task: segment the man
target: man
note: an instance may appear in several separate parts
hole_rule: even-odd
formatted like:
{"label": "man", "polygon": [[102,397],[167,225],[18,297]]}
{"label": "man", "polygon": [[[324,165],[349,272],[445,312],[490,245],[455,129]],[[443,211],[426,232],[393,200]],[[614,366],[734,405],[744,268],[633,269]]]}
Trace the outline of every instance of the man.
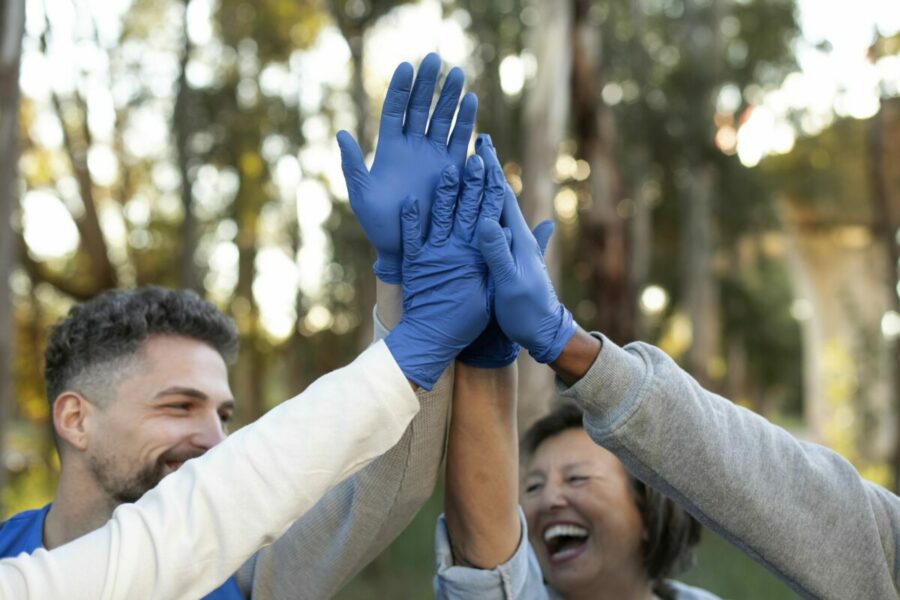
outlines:
{"label": "man", "polygon": [[[50,549],[107,522],[117,504],[137,499],[163,476],[221,441],[233,405],[225,365],[233,350],[227,329],[207,308],[191,305],[203,318],[189,327],[203,332],[199,338],[162,318],[158,330],[137,340],[121,342],[134,351],[131,358],[102,353],[98,365],[73,356],[71,369],[61,356],[62,380],[48,389],[63,458],[60,485],[53,503],[43,509],[16,516],[0,529],[0,557],[45,546]],[[452,374],[450,370],[418,394],[422,409],[390,452],[338,486],[276,542],[255,555],[211,597],[329,598],[400,533],[431,493],[437,478],[446,435]],[[376,266],[376,340],[400,320],[399,238],[400,202],[408,193],[418,193],[427,207],[443,168],[454,164],[460,172],[474,123],[477,101],[468,93],[459,104],[463,81],[460,69],[449,71],[430,122],[428,116],[441,63],[434,53],[423,60],[414,84],[412,67],[405,63],[396,70],[387,94],[375,162],[370,177],[362,163],[354,164],[351,199],[363,185],[371,214],[396,223],[396,238],[383,240],[378,250],[385,249]],[[134,331],[129,309],[114,310],[116,303],[128,301],[119,297],[95,311],[97,318],[62,328],[77,336]],[[403,166],[395,161],[398,153],[414,152],[419,143],[427,145],[429,161],[422,161],[415,175],[402,180],[414,187],[401,190],[391,172]],[[79,350],[78,341],[62,340],[47,358]],[[167,379],[173,374],[185,375],[189,385],[170,386]],[[175,329],[178,342],[150,338]],[[156,315],[159,308],[151,301],[145,312]],[[184,293],[175,293],[178,302],[190,303]],[[95,381],[87,373],[102,373],[105,377]],[[201,337],[215,330],[212,340]]]}
{"label": "man", "polygon": [[[0,561],[0,597],[32,598],[65,597],[71,600],[196,597],[238,565],[248,551],[263,545],[312,504],[317,496],[395,442],[419,407],[411,388],[432,389],[455,357],[483,331],[490,317],[487,269],[472,241],[477,220],[498,220],[501,206],[497,198],[482,200],[478,157],[468,163],[466,184],[460,195],[456,166],[445,168],[435,196],[431,227],[420,214],[420,204],[411,197],[402,207],[402,273],[404,314],[395,329],[350,365],[317,381],[300,398],[287,402],[158,485],[135,504],[122,504],[108,525],[57,549]],[[53,344],[75,339],[59,356],[51,351],[51,372],[90,392],[71,391],[75,408],[53,410],[60,437],[82,455],[65,452],[66,461],[92,473],[81,489],[110,503],[136,492],[142,484],[175,469],[191,448],[216,440],[228,402],[227,385],[216,385],[233,337],[227,321],[193,295],[151,288],[133,293],[113,292],[75,311],[75,316],[54,331]],[[104,427],[137,413],[140,418],[126,426],[142,439],[124,453],[139,464],[129,473],[101,473],[92,466],[103,451],[91,449],[115,444],[124,449],[130,445],[116,434],[104,439]],[[135,394],[100,407],[104,392]],[[97,358],[96,362],[72,359],[71,349]],[[57,369],[56,356],[74,367]],[[113,341],[98,348],[95,343],[111,335]],[[88,388],[99,379],[109,386]],[[151,431],[136,432],[149,422]],[[79,413],[63,419],[57,413]],[[97,317],[92,323],[83,313]]]}

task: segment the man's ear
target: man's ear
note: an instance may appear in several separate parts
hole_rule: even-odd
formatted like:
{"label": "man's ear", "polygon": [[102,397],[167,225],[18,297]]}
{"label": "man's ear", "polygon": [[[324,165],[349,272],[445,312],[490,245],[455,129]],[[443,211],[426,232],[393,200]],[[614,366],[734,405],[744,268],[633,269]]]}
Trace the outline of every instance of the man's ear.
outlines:
{"label": "man's ear", "polygon": [[95,409],[80,393],[72,391],[65,391],[56,398],[53,405],[53,422],[55,430],[61,440],[78,450],[85,450],[88,443],[87,428],[85,422]]}

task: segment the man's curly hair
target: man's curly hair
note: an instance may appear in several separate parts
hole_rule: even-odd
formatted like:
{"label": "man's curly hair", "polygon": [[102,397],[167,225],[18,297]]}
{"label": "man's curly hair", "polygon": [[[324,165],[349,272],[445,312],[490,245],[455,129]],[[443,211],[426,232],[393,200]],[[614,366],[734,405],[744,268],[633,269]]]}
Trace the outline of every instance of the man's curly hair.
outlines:
{"label": "man's curly hair", "polygon": [[48,399],[51,405],[60,394],[67,390],[85,392],[92,389],[95,396],[108,394],[114,384],[116,375],[131,364],[145,341],[155,335],[180,336],[204,342],[217,351],[228,364],[237,356],[239,341],[234,323],[211,304],[190,290],[173,290],[150,286],[137,289],[108,291],[84,303],[73,306],[65,319],[52,328],[45,354],[45,377]]}

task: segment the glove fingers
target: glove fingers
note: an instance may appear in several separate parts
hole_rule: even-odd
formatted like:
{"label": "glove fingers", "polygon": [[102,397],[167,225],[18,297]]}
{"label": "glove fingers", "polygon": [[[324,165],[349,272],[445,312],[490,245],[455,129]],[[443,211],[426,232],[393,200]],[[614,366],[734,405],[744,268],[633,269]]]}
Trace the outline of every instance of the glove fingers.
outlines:
{"label": "glove fingers", "polygon": [[495,286],[502,287],[512,276],[514,272],[514,263],[505,234],[498,222],[480,218],[477,229],[478,244],[482,255],[494,280]]}
{"label": "glove fingers", "polygon": [[468,92],[464,97],[460,104],[456,119],[456,123],[450,138],[448,146],[448,150],[455,164],[462,165],[466,156],[477,113],[478,103],[477,97],[473,92]]}
{"label": "glove fingers", "polygon": [[537,242],[543,257],[554,229],[554,222],[548,219],[537,225],[533,231],[534,238]]}
{"label": "glove fingers", "polygon": [[429,53],[421,63],[415,80],[407,109],[407,116],[405,126],[405,134],[412,136],[424,136],[435,87],[440,68],[441,61],[437,54]]}
{"label": "glove fingers", "polygon": [[442,145],[446,144],[454,115],[456,111],[464,80],[463,70],[455,66],[446,77],[428,129],[427,137],[431,140]]}
{"label": "glove fingers", "polygon": [[352,200],[356,193],[364,184],[368,176],[368,170],[366,169],[363,156],[358,144],[351,134],[344,130],[340,130],[337,135],[337,141],[339,146],[342,162],[342,169],[347,186],[349,195]]}
{"label": "glove fingers", "polygon": [[411,195],[404,200],[401,212],[401,222],[403,249],[404,259],[416,256],[421,251],[423,244],[423,228],[420,217],[419,202],[415,196]]}
{"label": "glove fingers", "polygon": [[430,239],[433,244],[438,245],[444,244],[450,236],[453,226],[454,210],[459,187],[459,176],[458,171],[454,165],[449,165],[442,173],[441,180],[435,192],[435,198],[432,208],[432,217]]}
{"label": "glove fingers", "polygon": [[481,217],[491,220],[498,221],[500,217],[503,205],[505,188],[506,181],[502,172],[497,166],[487,169],[486,182],[483,201],[481,207]]}
{"label": "glove fingers", "polygon": [[413,67],[407,62],[403,62],[395,70],[388,88],[382,110],[379,134],[380,139],[386,139],[391,136],[403,134],[403,118],[409,99],[413,76]]}
{"label": "glove fingers", "polygon": [[[514,238],[518,235],[527,235],[530,231],[518,205],[515,195],[504,178],[503,182],[504,192],[502,211],[500,222],[514,231]],[[497,168],[503,170],[489,134],[480,134],[476,142],[476,152],[484,161],[487,169]]]}
{"label": "glove fingers", "polygon": [[480,157],[473,155],[467,161],[462,192],[457,211],[454,228],[454,233],[467,242],[471,241],[473,237],[483,194],[484,180],[484,164]]}

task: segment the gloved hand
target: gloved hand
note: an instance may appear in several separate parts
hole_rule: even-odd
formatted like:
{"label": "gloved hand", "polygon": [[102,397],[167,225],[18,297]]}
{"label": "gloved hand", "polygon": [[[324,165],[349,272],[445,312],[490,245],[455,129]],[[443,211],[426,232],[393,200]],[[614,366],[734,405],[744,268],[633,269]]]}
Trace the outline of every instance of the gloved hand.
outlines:
{"label": "gloved hand", "polygon": [[[500,327],[493,312],[487,326],[476,339],[459,354],[457,360],[471,366],[482,368],[498,368],[506,366],[516,360],[520,347],[506,336]],[[502,170],[498,168],[500,164],[492,164],[485,160],[485,153],[479,151],[484,134],[478,136],[476,143],[476,151],[484,161],[486,166],[485,203],[489,199],[494,204],[502,206],[505,193],[506,182]],[[493,280],[489,278],[488,289],[488,295],[492,307],[494,290]],[[494,163],[498,163],[496,156],[490,153]],[[510,231],[506,230],[507,238]]]}
{"label": "gloved hand", "polygon": [[426,133],[426,126],[441,62],[437,54],[431,53],[424,58],[410,93],[414,70],[409,63],[401,63],[394,72],[383,106],[377,147],[371,171],[367,170],[359,146],[347,131],[336,134],[342,157],[342,167],[352,208],[378,255],[373,270],[384,283],[401,284],[401,208],[404,198],[411,196],[418,199],[423,214],[428,215],[431,208],[433,194],[444,168],[451,165],[462,171],[477,111],[477,97],[472,93],[466,94],[459,106],[455,129],[449,134],[464,80],[463,72],[458,68],[452,69],[447,76]]}
{"label": "gloved hand", "polygon": [[403,313],[400,322],[385,339],[395,359],[407,378],[429,391],[452,360],[483,331],[491,316],[487,291],[487,268],[474,241],[477,221],[497,224],[501,209],[498,196],[483,196],[484,174],[483,161],[477,156],[472,156],[467,163],[462,192],[457,206],[458,173],[454,165],[445,169],[435,194],[430,231],[425,237],[420,203],[414,198],[408,199],[402,209],[403,251],[402,279]]}
{"label": "gloved hand", "polygon": [[[494,287],[494,315],[503,332],[513,341],[525,347],[536,361],[544,363],[555,361],[577,328],[570,312],[559,302],[543,260],[543,251],[552,233],[553,223],[548,220],[539,224],[532,234],[526,223],[512,191],[507,184],[504,188],[503,214],[500,222],[481,218],[477,228],[477,236],[480,249],[489,268]],[[489,136],[479,137],[478,154],[484,158],[487,169],[499,169],[499,162]],[[510,232],[511,244],[508,240],[500,223]]]}

